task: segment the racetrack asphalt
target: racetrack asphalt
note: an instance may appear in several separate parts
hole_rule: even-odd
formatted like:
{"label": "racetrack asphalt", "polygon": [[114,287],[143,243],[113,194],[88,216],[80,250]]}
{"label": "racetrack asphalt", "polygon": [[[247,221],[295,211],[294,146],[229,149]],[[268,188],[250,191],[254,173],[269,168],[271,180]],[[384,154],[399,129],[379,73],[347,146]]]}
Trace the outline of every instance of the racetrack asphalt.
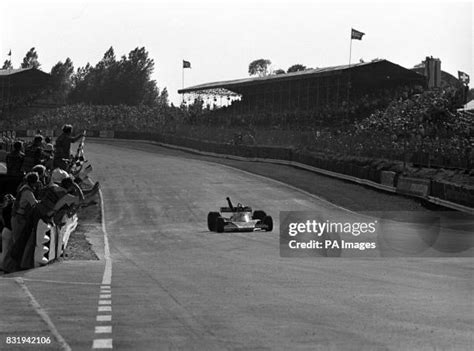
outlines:
{"label": "racetrack asphalt", "polygon": [[[95,338],[112,339],[114,350],[165,350],[169,349],[198,350],[246,349],[257,350],[275,349],[342,350],[446,350],[470,350],[474,344],[473,321],[473,258],[281,258],[279,251],[278,215],[280,211],[316,211],[324,218],[347,218],[358,215],[289,186],[214,162],[210,159],[143,143],[130,145],[125,142],[88,142],[86,152],[94,168],[93,176],[102,184],[106,226],[111,253],[112,277],[109,302],[111,306],[111,333],[94,333],[94,328],[105,324],[96,322],[100,286],[104,269],[101,232],[90,233],[102,261],[66,262],[8,276],[0,281],[4,302],[0,305],[2,336],[1,349],[19,349],[4,345],[6,335],[49,335],[53,333],[34,310],[20,286],[24,283],[72,350],[90,349]],[[257,209],[263,209],[274,217],[276,226],[273,232],[231,233],[218,234],[207,231],[206,214],[224,205],[226,196]],[[307,183],[313,182],[309,172],[292,169],[294,177],[306,178]],[[50,349],[65,349],[55,341]],[[22,277],[24,282],[13,281],[13,277]]]}

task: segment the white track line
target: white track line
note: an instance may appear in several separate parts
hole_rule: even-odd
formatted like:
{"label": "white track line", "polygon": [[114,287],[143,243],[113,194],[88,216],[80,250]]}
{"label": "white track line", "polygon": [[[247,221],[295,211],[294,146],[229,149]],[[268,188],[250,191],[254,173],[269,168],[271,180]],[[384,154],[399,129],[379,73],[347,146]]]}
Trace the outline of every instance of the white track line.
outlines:
{"label": "white track line", "polygon": [[96,318],[97,321],[100,322],[110,322],[112,320],[112,316],[110,315],[98,315]]}
{"label": "white track line", "polygon": [[112,307],[110,306],[98,306],[98,312],[110,312],[112,311]]}
{"label": "white track line", "polygon": [[104,333],[112,333],[112,326],[96,326],[95,329],[95,333],[99,334]]}
{"label": "white track line", "polygon": [[93,349],[112,349],[112,339],[94,339],[93,344]]}
{"label": "white track line", "polygon": [[99,305],[111,305],[111,300],[99,300]]}
{"label": "white track line", "polygon": [[15,278],[15,281],[20,287],[30,300],[30,303],[36,312],[48,326],[51,332],[54,336],[60,345],[62,351],[71,351],[72,349],[61,335],[51,320],[46,312],[41,306],[26,286],[22,278],[18,277],[19,278]]}
{"label": "white track line", "polygon": [[112,264],[111,260],[109,243],[108,238],[108,234],[106,229],[105,220],[105,214],[103,196],[101,190],[99,189],[100,202],[101,208],[101,216],[102,228],[104,235],[104,249],[105,267],[102,281],[102,285],[110,286],[111,282],[112,270]]}
{"label": "white track line", "polygon": [[[112,319],[112,309],[111,292],[112,264],[109,244],[105,221],[105,211],[102,191],[99,188],[99,196],[100,198],[102,230],[104,235],[104,254],[105,264],[103,276],[100,288],[100,292],[97,312],[102,313],[104,312],[108,314],[98,314],[96,317],[96,322],[110,322]],[[94,338],[92,346],[93,349],[113,349],[113,340],[111,337],[102,339]],[[103,335],[106,334],[112,335],[112,325],[95,325],[95,334]]]}

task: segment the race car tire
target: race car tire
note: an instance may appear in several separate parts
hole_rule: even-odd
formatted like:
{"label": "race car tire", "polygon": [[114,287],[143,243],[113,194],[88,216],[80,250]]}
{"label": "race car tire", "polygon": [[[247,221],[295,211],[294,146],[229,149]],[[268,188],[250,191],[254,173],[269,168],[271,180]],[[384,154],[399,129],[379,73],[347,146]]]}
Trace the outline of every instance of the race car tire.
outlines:
{"label": "race car tire", "polygon": [[216,225],[215,223],[216,230],[219,234],[220,233],[224,232],[224,226],[225,222],[223,218],[221,217],[217,217],[216,220]]}
{"label": "race car tire", "polygon": [[271,216],[265,216],[265,218],[263,220],[263,224],[267,226],[266,231],[272,231],[273,229],[273,220]]}
{"label": "race car tire", "polygon": [[253,219],[256,220],[254,219],[262,220],[267,216],[265,212],[261,210],[258,210],[254,211],[254,212],[252,216],[252,220]]}
{"label": "race car tire", "polygon": [[208,215],[207,219],[208,229],[211,231],[216,231],[216,221],[219,216],[220,218],[220,213],[216,212],[209,212]]}

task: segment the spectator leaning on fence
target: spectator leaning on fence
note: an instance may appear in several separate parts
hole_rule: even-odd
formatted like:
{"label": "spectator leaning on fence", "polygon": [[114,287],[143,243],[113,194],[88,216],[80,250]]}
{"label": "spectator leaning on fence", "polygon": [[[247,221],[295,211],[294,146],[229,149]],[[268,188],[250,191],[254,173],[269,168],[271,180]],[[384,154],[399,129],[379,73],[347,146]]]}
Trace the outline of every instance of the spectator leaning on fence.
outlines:
{"label": "spectator leaning on fence", "polygon": [[26,175],[24,184],[20,186],[15,200],[13,204],[11,222],[12,230],[11,241],[8,243],[4,257],[3,269],[8,272],[12,272],[19,269],[21,258],[26,241],[23,240],[28,221],[33,209],[38,202],[35,196],[35,194],[39,181],[38,173],[31,172]]}
{"label": "spectator leaning on fence", "polygon": [[40,197],[43,190],[49,183],[49,174],[45,166],[40,164],[35,166],[34,166],[31,171],[37,173],[39,177],[39,184],[37,188],[37,194],[36,192],[37,197]]}
{"label": "spectator leaning on fence", "polygon": [[58,167],[65,170],[69,167],[65,160],[69,160],[71,151],[71,144],[77,141],[84,136],[84,133],[74,136],[72,136],[72,129],[73,129],[71,125],[67,124],[68,125],[64,125],[62,129],[63,133],[56,139],[54,156],[53,165],[54,168]]}
{"label": "spectator leaning on fence", "polygon": [[22,168],[24,160],[25,155],[22,151],[23,146],[20,141],[16,141],[13,145],[13,150],[7,154],[6,158],[7,174],[14,176],[23,176],[24,174]]}

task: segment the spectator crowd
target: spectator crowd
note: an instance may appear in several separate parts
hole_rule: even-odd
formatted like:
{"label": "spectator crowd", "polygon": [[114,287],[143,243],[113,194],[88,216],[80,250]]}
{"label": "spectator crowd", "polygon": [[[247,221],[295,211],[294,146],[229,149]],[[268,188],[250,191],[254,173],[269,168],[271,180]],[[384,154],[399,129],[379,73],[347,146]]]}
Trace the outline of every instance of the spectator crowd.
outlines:
{"label": "spectator crowd", "polygon": [[18,130],[37,128],[50,129],[67,121],[82,129],[96,131],[105,130],[173,134],[190,138],[225,143],[243,144],[242,136],[252,143],[279,146],[284,140],[289,142],[285,145],[325,153],[404,160],[417,153],[423,153],[438,159],[438,164],[448,166],[467,165],[471,156],[474,125],[472,115],[457,110],[458,91],[453,88],[425,91],[417,87],[401,87],[396,90],[381,89],[372,93],[352,91],[350,102],[330,98],[311,109],[289,108],[283,110],[267,101],[266,106],[254,106],[249,110],[244,100],[235,100],[226,107],[211,109],[200,96],[181,107],[162,105],[155,107],[117,105],[113,106],[71,105],[39,113],[31,119],[17,121],[15,125]]}
{"label": "spectator crowd", "polygon": [[[14,141],[10,138],[9,152],[6,156],[7,177],[19,180],[19,185],[14,194],[6,194],[1,204],[1,223],[3,227],[1,244],[2,258],[0,262],[2,270],[6,272],[13,272],[34,267],[34,252],[36,244],[36,229],[40,219],[45,223],[60,226],[65,225],[65,219],[72,216],[79,208],[91,204],[95,195],[99,189],[98,182],[86,189],[83,185],[88,172],[84,171],[83,142],[84,134],[72,135],[72,125],[64,125],[62,129],[63,133],[58,137],[53,145],[51,138],[36,135],[31,142],[25,143],[19,140]],[[76,155],[71,155],[71,144],[82,138]]]}

